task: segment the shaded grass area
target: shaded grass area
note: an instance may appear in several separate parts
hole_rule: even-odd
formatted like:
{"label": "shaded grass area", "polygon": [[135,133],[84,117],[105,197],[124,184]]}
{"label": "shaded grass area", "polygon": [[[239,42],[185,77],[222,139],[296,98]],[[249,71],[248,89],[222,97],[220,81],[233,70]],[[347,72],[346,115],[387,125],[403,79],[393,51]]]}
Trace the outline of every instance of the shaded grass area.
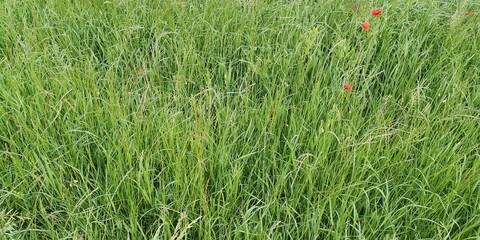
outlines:
{"label": "shaded grass area", "polygon": [[[194,1],[21,1],[7,0],[0,10],[0,237],[26,239],[151,239],[336,239],[340,238],[391,239],[447,238],[474,239],[480,237],[480,171],[479,150],[480,104],[479,1],[454,2],[383,1],[374,5],[369,1],[358,1],[360,12],[354,13],[352,1]],[[373,18],[370,11],[375,7],[383,9],[382,15]],[[368,19],[371,25],[368,32],[362,31],[361,24]],[[343,83],[351,83],[353,91],[344,91]]]}

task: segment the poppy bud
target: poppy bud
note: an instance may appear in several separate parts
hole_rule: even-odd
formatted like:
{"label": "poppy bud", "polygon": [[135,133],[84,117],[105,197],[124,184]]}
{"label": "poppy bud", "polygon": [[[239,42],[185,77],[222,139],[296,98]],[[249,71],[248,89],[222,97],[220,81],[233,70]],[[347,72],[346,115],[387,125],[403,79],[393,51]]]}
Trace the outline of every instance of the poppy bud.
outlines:
{"label": "poppy bud", "polygon": [[352,86],[350,84],[346,83],[344,84],[344,88],[347,92],[348,91],[352,90]]}

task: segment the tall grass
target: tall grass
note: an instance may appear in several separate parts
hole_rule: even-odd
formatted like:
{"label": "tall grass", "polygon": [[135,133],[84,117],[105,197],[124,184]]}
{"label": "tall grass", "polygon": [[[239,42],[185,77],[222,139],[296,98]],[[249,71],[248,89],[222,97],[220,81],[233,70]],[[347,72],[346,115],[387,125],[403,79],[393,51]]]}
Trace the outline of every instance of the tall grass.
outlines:
{"label": "tall grass", "polygon": [[[476,239],[480,237],[480,3],[475,1],[358,0],[359,12],[354,12],[352,0],[294,1],[243,0],[161,0],[63,1],[5,0],[0,9],[0,238],[13,239],[389,239]],[[382,9],[382,15],[373,18],[370,11],[375,7]],[[371,25],[367,33],[360,26],[367,19]],[[344,82],[353,85],[353,91],[343,90]]]}

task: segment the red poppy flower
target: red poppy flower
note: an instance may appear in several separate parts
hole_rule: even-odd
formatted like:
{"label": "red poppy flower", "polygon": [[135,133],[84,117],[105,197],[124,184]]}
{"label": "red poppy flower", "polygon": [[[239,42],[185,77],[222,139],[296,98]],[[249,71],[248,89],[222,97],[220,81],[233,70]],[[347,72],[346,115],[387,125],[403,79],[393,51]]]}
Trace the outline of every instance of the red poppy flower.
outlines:
{"label": "red poppy flower", "polygon": [[354,4],[354,12],[358,12],[359,11],[359,7],[358,4]]}
{"label": "red poppy flower", "polygon": [[367,21],[362,24],[362,28],[366,31],[368,31],[370,26],[369,22]]}
{"label": "red poppy flower", "polygon": [[466,14],[466,16],[471,16],[472,12],[471,11],[467,11]]}
{"label": "red poppy flower", "polygon": [[352,86],[350,84],[346,83],[344,84],[344,88],[347,92],[348,91],[352,90]]}
{"label": "red poppy flower", "polygon": [[372,16],[376,17],[377,16],[381,14],[383,12],[379,9],[375,8],[372,12]]}

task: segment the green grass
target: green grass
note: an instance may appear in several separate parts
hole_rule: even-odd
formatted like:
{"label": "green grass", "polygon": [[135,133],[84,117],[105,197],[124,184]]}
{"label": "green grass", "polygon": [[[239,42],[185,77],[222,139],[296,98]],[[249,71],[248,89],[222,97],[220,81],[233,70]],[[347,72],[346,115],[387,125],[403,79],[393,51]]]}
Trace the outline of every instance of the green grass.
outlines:
{"label": "green grass", "polygon": [[[0,239],[422,239],[479,239],[480,232],[480,1],[440,0],[434,1],[394,0],[374,1],[358,0],[360,12],[353,12],[354,0],[290,1],[244,0],[94,0],[88,1],[4,0],[0,10]],[[375,6],[383,10],[382,15],[374,18],[370,13]],[[366,33],[360,25],[367,20],[372,24]],[[343,90],[344,82],[353,85],[353,91]]]}

